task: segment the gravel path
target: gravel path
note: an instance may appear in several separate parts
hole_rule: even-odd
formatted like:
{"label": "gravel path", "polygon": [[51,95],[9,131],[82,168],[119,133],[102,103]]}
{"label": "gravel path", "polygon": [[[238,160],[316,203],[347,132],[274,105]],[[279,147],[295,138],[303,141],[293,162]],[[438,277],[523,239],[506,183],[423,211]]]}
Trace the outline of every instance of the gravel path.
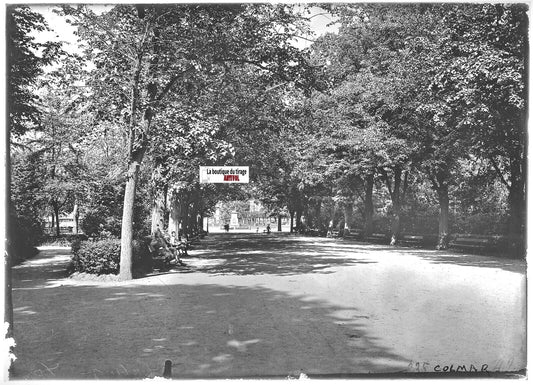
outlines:
{"label": "gravel path", "polygon": [[42,249],[37,257],[13,269],[13,294],[17,360],[14,365],[14,379],[90,379],[147,378],[161,375],[165,359],[173,361],[173,378],[201,378],[298,377],[302,372],[309,376],[398,373],[458,371],[516,372],[526,367],[526,293],[525,262],[455,253],[372,245],[350,241],[272,234],[229,234],[210,235],[184,260],[188,266],[123,283],[114,281],[65,278],[64,268],[69,259],[69,248]]}

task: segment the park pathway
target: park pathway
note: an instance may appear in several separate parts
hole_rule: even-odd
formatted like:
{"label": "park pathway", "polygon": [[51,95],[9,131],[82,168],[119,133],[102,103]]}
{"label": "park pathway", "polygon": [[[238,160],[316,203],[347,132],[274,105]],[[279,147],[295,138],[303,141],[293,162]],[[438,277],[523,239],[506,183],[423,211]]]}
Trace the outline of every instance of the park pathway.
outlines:
{"label": "park pathway", "polygon": [[186,268],[177,268],[124,283],[114,281],[73,279],[65,277],[69,249],[44,249],[34,258],[14,268],[13,294],[17,359],[13,369],[13,379],[92,379],[147,378],[161,375],[164,361],[170,359],[173,363],[173,378],[287,378],[301,375],[338,377],[365,374],[465,371],[514,372],[525,368],[526,302],[525,262],[492,257],[374,245],[349,241],[278,234],[229,234],[209,235],[190,252]]}

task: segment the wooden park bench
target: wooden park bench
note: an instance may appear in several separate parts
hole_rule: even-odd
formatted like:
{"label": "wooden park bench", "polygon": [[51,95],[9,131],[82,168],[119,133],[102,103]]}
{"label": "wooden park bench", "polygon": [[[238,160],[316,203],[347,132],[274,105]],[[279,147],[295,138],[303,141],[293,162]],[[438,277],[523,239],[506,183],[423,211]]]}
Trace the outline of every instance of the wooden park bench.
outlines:
{"label": "wooden park bench", "polygon": [[481,251],[495,250],[498,245],[497,238],[489,235],[458,234],[453,237],[449,244],[450,247],[455,248],[462,250]]}
{"label": "wooden park bench", "polygon": [[305,230],[303,234],[307,235],[308,236],[325,236],[327,232],[326,230],[322,230],[317,228],[309,228]]}
{"label": "wooden park bench", "polygon": [[416,234],[404,234],[400,236],[399,243],[403,245],[412,246],[420,246],[433,247],[437,245],[438,241],[438,235],[432,234],[422,234],[424,235]]}
{"label": "wooden park bench", "polygon": [[422,235],[402,235],[400,238],[400,242],[401,244],[412,245],[420,246],[424,244],[424,236]]}
{"label": "wooden park bench", "polygon": [[361,240],[363,235],[363,231],[359,230],[352,230],[348,232],[345,232],[343,235],[343,239],[350,240]]}
{"label": "wooden park bench", "polygon": [[390,241],[390,236],[386,234],[378,233],[374,233],[374,234],[366,236],[365,239],[365,241],[367,241],[379,243],[389,243]]}
{"label": "wooden park bench", "polygon": [[339,232],[338,230],[334,230],[332,231],[328,231],[326,235],[327,238],[338,238],[339,236]]}

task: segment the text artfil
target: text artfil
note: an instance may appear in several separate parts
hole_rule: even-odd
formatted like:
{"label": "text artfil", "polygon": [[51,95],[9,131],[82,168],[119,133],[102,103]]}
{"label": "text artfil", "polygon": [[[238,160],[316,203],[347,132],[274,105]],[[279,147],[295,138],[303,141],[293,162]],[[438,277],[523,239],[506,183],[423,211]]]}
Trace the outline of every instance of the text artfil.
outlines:
{"label": "text artfil", "polygon": [[249,183],[249,166],[200,166],[200,183]]}
{"label": "text artfil", "polygon": [[239,178],[241,174],[243,176],[247,174],[247,170],[234,169],[226,170],[207,169],[207,173],[208,175],[215,174],[223,174],[223,181],[227,182],[232,181],[239,182],[240,180]]}

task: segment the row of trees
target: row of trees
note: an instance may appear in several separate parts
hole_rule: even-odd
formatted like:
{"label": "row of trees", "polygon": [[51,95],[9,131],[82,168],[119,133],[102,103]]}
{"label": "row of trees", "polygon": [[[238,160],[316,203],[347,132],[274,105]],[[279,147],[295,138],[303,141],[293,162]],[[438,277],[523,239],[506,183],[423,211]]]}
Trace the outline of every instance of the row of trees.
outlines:
{"label": "row of trees", "polygon": [[[282,102],[271,103],[277,95],[273,91],[295,81],[305,82],[306,62],[302,53],[289,42],[304,28],[304,20],[293,7],[261,5],[170,5],[166,6],[120,5],[98,15],[90,6],[63,7],[58,11],[76,26],[83,50],[78,56],[57,51],[57,69],[32,78],[31,91],[40,98],[29,104],[37,108],[34,115],[41,125],[26,128],[10,139],[29,150],[15,151],[13,158],[18,170],[27,166],[32,171],[15,178],[21,194],[14,196],[14,201],[37,209],[35,215],[51,209],[57,219],[59,211],[70,211],[76,203],[83,213],[82,227],[88,233],[108,233],[122,238],[120,277],[131,279],[131,243],[135,234],[145,232],[150,210],[153,228],[168,221],[169,231],[177,229],[180,221],[186,233],[197,226],[197,219],[212,209],[221,196],[234,193],[235,187],[225,189],[198,185],[198,165],[236,162],[235,148],[245,145],[251,157],[253,145],[260,142],[263,130],[271,130],[275,125],[270,116],[277,111],[263,110],[264,102],[281,111]],[[122,220],[116,221],[118,209],[122,209]]]}
{"label": "row of trees", "polygon": [[507,232],[516,240],[524,238],[527,104],[528,22],[525,5],[485,5],[375,4],[370,5],[331,5],[328,10],[339,19],[340,32],[323,36],[311,47],[310,62],[321,70],[318,78],[322,87],[307,97],[300,95],[292,106],[301,113],[297,118],[298,130],[291,130],[283,142],[288,144],[290,158],[284,158],[289,174],[279,187],[298,224],[301,212],[306,212],[312,226],[324,223],[319,210],[330,209],[329,219],[335,219],[335,207],[344,211],[339,217],[349,225],[353,223],[354,205],[359,206],[364,232],[370,235],[375,229],[375,203],[381,204],[389,215],[391,243],[395,243],[402,229],[413,225],[413,214],[438,206],[439,247],[446,248],[450,233],[450,196],[454,202],[454,209],[467,216],[485,211],[494,214],[495,221],[508,220]]}
{"label": "row of trees", "polygon": [[[454,211],[464,216],[489,212],[499,219],[509,218],[508,234],[524,239],[528,41],[526,8],[522,5],[332,4],[323,8],[338,21],[339,31],[321,36],[307,49],[298,49],[294,39],[309,36],[307,7],[257,4],[205,5],[178,5],[117,5],[100,14],[85,5],[57,8],[76,27],[82,50],[75,55],[61,51],[57,45],[34,46],[28,34],[31,28],[45,28],[42,19],[25,7],[11,7],[10,52],[21,50],[35,61],[35,70],[18,75],[20,59],[9,61],[11,87],[21,78],[20,90],[9,89],[13,176],[12,206],[25,217],[37,219],[52,211],[57,221],[60,212],[80,209],[83,229],[88,234],[108,234],[122,238],[120,277],[130,280],[132,239],[160,226],[194,232],[202,218],[211,214],[217,201],[259,198],[272,215],[289,215],[296,226],[324,227],[332,220],[360,227],[371,235],[385,218],[393,244],[402,231],[414,231],[421,214],[438,211],[439,247],[445,247],[450,230],[450,200]],[[245,187],[198,184],[199,165],[250,165],[251,183]],[[41,69],[55,59],[57,64],[45,73]]]}

